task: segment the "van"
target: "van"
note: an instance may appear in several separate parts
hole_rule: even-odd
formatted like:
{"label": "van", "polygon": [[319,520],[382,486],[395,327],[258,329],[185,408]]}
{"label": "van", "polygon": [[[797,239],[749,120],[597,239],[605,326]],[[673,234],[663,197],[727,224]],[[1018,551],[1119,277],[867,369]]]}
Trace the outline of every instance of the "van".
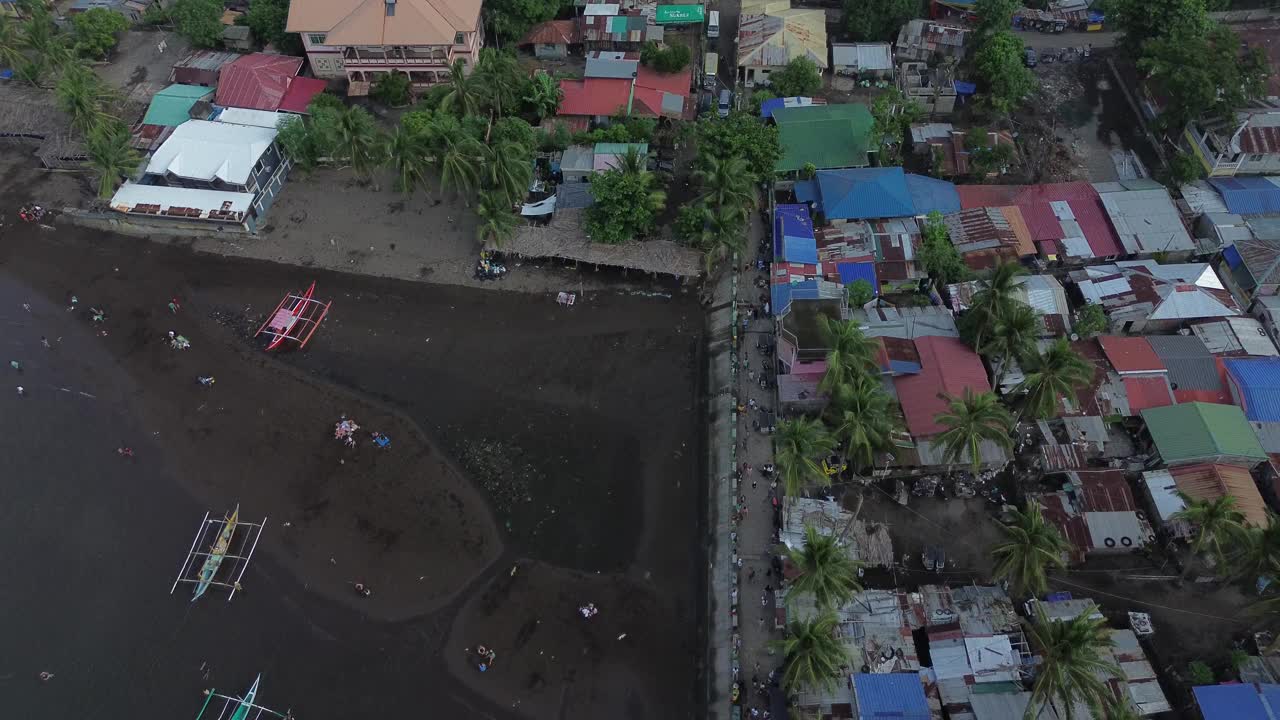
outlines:
{"label": "van", "polygon": [[720,29],[719,24],[720,15],[718,10],[712,10],[708,12],[707,29],[707,38],[718,38]]}
{"label": "van", "polygon": [[718,113],[719,117],[724,118],[729,115],[732,98],[732,92],[728,89],[722,89],[719,96]]}
{"label": "van", "polygon": [[709,52],[705,54],[703,70],[704,76],[704,87],[709,90],[714,90],[716,86],[716,78],[718,71],[718,54],[715,52]]}

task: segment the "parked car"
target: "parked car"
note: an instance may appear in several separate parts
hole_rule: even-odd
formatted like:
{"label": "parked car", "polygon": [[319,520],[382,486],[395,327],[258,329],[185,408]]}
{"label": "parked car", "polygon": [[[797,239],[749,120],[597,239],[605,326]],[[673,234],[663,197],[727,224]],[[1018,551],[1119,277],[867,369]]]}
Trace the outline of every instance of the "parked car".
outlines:
{"label": "parked car", "polygon": [[1024,62],[1027,67],[1031,68],[1036,67],[1038,60],[1037,52],[1031,48],[1026,48],[1024,54]]}
{"label": "parked car", "polygon": [[728,116],[730,112],[732,99],[732,92],[728,89],[722,89],[719,96],[718,113],[719,117],[724,118]]}

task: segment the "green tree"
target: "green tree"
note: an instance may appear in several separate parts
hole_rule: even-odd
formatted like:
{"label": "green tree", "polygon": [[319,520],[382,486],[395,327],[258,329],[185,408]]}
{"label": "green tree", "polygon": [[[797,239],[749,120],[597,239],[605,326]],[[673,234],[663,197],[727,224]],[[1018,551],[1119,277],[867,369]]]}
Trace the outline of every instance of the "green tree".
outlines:
{"label": "green tree", "polygon": [[372,116],[361,107],[349,107],[339,115],[336,129],[337,137],[337,147],[341,157],[351,166],[358,178],[371,179],[373,169],[380,165],[385,155],[385,142]]}
{"label": "green tree", "polygon": [[821,422],[817,419],[800,417],[795,419],[779,421],[775,445],[775,462],[784,492],[789,496],[799,496],[809,485],[826,486],[830,484],[830,479],[823,470],[819,463],[834,447],[834,441]]}
{"label": "green tree", "polygon": [[982,81],[985,92],[984,101],[988,107],[999,114],[1008,115],[1021,105],[1024,98],[1034,91],[1037,85],[1035,77],[1024,64],[1024,42],[1010,30],[1001,30],[991,35],[976,53],[974,63],[978,78]]}
{"label": "green tree", "polygon": [[1241,39],[1226,26],[1210,22],[1205,29],[1179,31],[1175,28],[1144,43],[1138,66],[1165,98],[1158,122],[1166,130],[1178,132],[1189,122],[1203,118],[1233,120],[1235,111],[1265,95],[1269,66],[1264,53],[1258,48],[1242,49]]}
{"label": "green tree", "polygon": [[822,88],[822,79],[821,74],[815,62],[809,58],[801,56],[790,60],[787,65],[780,70],[769,73],[769,87],[781,97],[803,97],[812,96]]}
{"label": "green tree", "polygon": [[851,661],[843,643],[836,636],[838,620],[833,611],[826,611],[809,620],[796,620],[788,624],[786,636],[782,640],[772,641],[772,646],[784,656],[785,662],[781,683],[790,693],[812,689],[831,688]]}
{"label": "green tree", "polygon": [[730,157],[740,157],[747,159],[754,182],[766,182],[774,177],[777,163],[781,156],[777,126],[761,123],[758,118],[741,112],[733,112],[726,118],[703,118],[696,123],[697,144],[700,158],[715,157],[723,159]]}
{"label": "green tree", "polygon": [[591,193],[596,203],[586,211],[586,228],[593,241],[609,244],[619,244],[647,235],[653,230],[657,215],[665,206],[666,195],[657,185],[656,177],[647,171],[627,172],[621,169],[612,169],[602,173],[596,173],[591,178]]}
{"label": "green tree", "polygon": [[1180,492],[1185,508],[1171,515],[1171,519],[1183,521],[1195,528],[1195,537],[1192,543],[1190,556],[1183,572],[1184,579],[1189,575],[1197,558],[1207,551],[1221,564],[1227,558],[1223,547],[1229,547],[1240,541],[1245,535],[1244,516],[1237,510],[1235,497],[1230,495],[1210,500],[1194,499]]}
{"label": "green tree", "polygon": [[506,144],[513,144],[526,149],[525,155],[531,157],[533,152],[539,145],[537,133],[529,123],[518,117],[509,116],[501,118],[494,123],[490,138],[491,143],[495,146]]}
{"label": "green tree", "polygon": [[1246,526],[1242,535],[1240,548],[1231,559],[1235,575],[1255,578],[1260,577],[1280,578],[1280,520],[1274,512],[1267,510],[1267,524],[1263,527]]}
{"label": "green tree", "polygon": [[1213,685],[1216,681],[1215,674],[1210,666],[1206,663],[1200,660],[1195,660],[1188,664],[1188,674],[1192,684],[1197,686],[1204,685]]}
{"label": "green tree", "polygon": [[1013,15],[1021,7],[1021,3],[1016,0],[977,0],[975,7],[978,20],[975,30],[975,36],[980,43],[982,38],[989,37],[997,32],[1011,29]]}
{"label": "green tree", "polygon": [[897,164],[901,159],[901,147],[912,124],[918,121],[923,114],[923,108],[913,100],[908,100],[897,88],[890,88],[878,94],[873,102],[871,109],[873,120],[872,136],[876,143],[876,149],[881,154],[879,165],[888,166]]}
{"label": "green tree", "polygon": [[158,2],[148,5],[142,16],[141,20],[142,24],[150,26],[157,26],[169,23],[170,21],[168,10]]}
{"label": "green tree", "polygon": [[827,343],[826,370],[818,389],[829,394],[842,385],[852,384],[857,378],[869,372],[879,372],[877,361],[878,346],[875,340],[867,337],[855,320],[837,320],[827,316],[820,316],[820,329]]}
{"label": "green tree", "polygon": [[714,209],[703,204],[691,206],[700,212],[698,236],[700,249],[704,252],[706,271],[710,276],[717,259],[723,261],[744,250],[746,242],[745,219],[743,215],[738,209],[730,207],[722,207]]}
{"label": "green tree", "polygon": [[403,72],[391,71],[379,77],[372,86],[370,93],[372,97],[386,105],[396,107],[407,105],[411,99],[411,82],[409,76]]}
{"label": "green tree", "polygon": [[474,83],[479,85],[484,102],[496,116],[515,111],[519,106],[527,90],[527,81],[518,64],[513,53],[484,47],[480,52],[474,75]]}
{"label": "green tree", "polygon": [[1034,720],[1047,704],[1060,716],[1070,720],[1074,717],[1073,709],[1076,703],[1085,703],[1096,718],[1114,697],[1105,678],[1125,676],[1113,660],[1109,650],[1114,644],[1106,619],[1082,614],[1069,621],[1051,621],[1041,609],[1036,620],[1029,629],[1029,640],[1041,657],[1025,719]]}
{"label": "green tree", "polygon": [[504,142],[487,149],[484,171],[484,184],[487,189],[500,195],[509,204],[519,203],[526,195],[533,176],[531,149],[512,142]]}
{"label": "green tree", "polygon": [[23,45],[18,23],[6,15],[0,13],[0,65],[8,67],[16,67],[25,59],[22,53]]}
{"label": "green tree", "polygon": [[704,212],[708,209],[705,203],[697,202],[683,205],[679,208],[674,225],[674,231],[677,237],[691,244],[698,244],[703,238],[702,234],[705,223],[705,216]]}
{"label": "green tree", "polygon": [[484,16],[497,39],[509,42],[519,40],[536,24],[555,18],[560,9],[569,5],[563,0],[490,0],[484,4]]}
{"label": "green tree", "polygon": [[1169,161],[1169,184],[1179,186],[1190,184],[1205,177],[1207,171],[1204,165],[1196,155],[1187,152],[1179,151]]}
{"label": "green tree", "polygon": [[1004,538],[992,548],[991,553],[995,563],[993,577],[997,580],[1007,580],[1015,596],[1027,595],[1038,596],[1046,592],[1048,585],[1048,572],[1050,568],[1065,568],[1064,557],[1071,547],[1056,527],[1045,520],[1040,505],[1034,501],[1029,501],[1023,510],[1014,509],[1010,511],[1010,522],[998,525]]}
{"label": "green tree", "polygon": [[117,121],[100,122],[88,134],[86,141],[86,150],[89,157],[89,164],[98,175],[98,192],[101,199],[109,199],[114,193],[121,179],[136,170],[142,158],[130,145],[131,136],[129,130],[124,124]]}
{"label": "green tree", "polygon": [[979,348],[984,345],[996,322],[1020,303],[1015,296],[1018,287],[1021,283],[1021,277],[1028,271],[1016,262],[1000,262],[986,276],[978,281],[978,289],[971,298],[969,310],[962,317],[959,324],[962,336],[972,347]]}
{"label": "green tree", "polygon": [[675,43],[664,47],[655,41],[649,41],[642,47],[640,60],[642,64],[652,68],[659,73],[673,73],[681,71],[690,63],[692,56],[690,49],[683,44]]}
{"label": "green tree", "polygon": [[1005,408],[1001,405],[993,392],[974,393],[971,388],[965,388],[961,397],[948,397],[948,410],[936,416],[936,422],[948,428],[936,437],[936,442],[943,448],[945,461],[950,464],[959,463],[967,453],[974,474],[978,473],[982,464],[980,449],[983,441],[989,441],[1006,450],[1011,449],[1012,443],[1009,435],[1013,428],[1013,419]]}
{"label": "green tree", "polygon": [[469,195],[479,186],[483,170],[483,162],[488,148],[473,138],[456,135],[442,141],[441,177],[440,182],[442,190],[452,188],[455,194]]}
{"label": "green tree", "polygon": [[1145,44],[1150,40],[1172,33],[1188,36],[1206,33],[1209,22],[1205,0],[1108,0],[1106,12],[1108,26],[1121,32],[1121,43],[1131,56],[1139,56]]}
{"label": "green tree", "polygon": [[934,279],[940,291],[948,284],[961,281],[968,277],[968,271],[955,247],[950,240],[948,230],[941,213],[935,210],[930,212],[926,218],[922,232],[922,245],[919,257],[920,263],[930,277]]}
{"label": "green tree", "polygon": [[526,105],[539,120],[554,116],[558,110],[563,97],[563,93],[557,80],[545,71],[538,71],[533,76],[523,99]]}
{"label": "green tree", "polygon": [[859,471],[874,466],[877,454],[893,450],[892,435],[896,425],[892,402],[877,376],[862,374],[849,383],[838,385],[832,393],[830,406],[835,424],[834,438],[843,443],[848,462]]}
{"label": "green tree", "polygon": [[844,0],[843,7],[844,11],[843,24],[854,40],[862,42],[889,41],[896,40],[900,28],[911,19],[924,16],[925,10],[920,0]]}
{"label": "green tree", "polygon": [[1079,310],[1073,329],[1081,338],[1088,338],[1106,330],[1108,323],[1106,314],[1101,305],[1093,304],[1087,304]]}
{"label": "green tree", "polygon": [[72,35],[76,51],[82,56],[102,59],[118,42],[117,35],[127,29],[129,25],[123,15],[105,8],[95,7],[72,16]]}
{"label": "green tree", "polygon": [[448,83],[449,91],[443,95],[440,101],[439,109],[451,113],[460,118],[478,113],[483,99],[483,91],[474,80],[473,76],[465,74],[465,63],[459,58],[452,63]]}
{"label": "green tree", "polygon": [[178,32],[198,47],[209,48],[216,47],[220,44],[224,28],[221,22],[223,7],[221,0],[176,0],[169,9],[169,16]]}
{"label": "green tree", "polygon": [[55,86],[55,92],[60,109],[69,116],[72,127],[86,135],[108,115],[104,105],[112,98],[112,93],[90,69],[81,65],[72,65],[66,70]]}
{"label": "green tree", "polygon": [[481,243],[489,242],[500,248],[515,235],[519,219],[512,206],[500,192],[488,191],[480,194],[476,212],[480,221],[477,230],[478,238]]}
{"label": "green tree", "polygon": [[694,176],[704,188],[702,198],[718,209],[728,209],[743,215],[756,204],[756,193],[746,159],[736,156],[723,157],[707,156],[702,159],[702,166],[695,171]]}
{"label": "green tree", "polygon": [[1035,352],[1035,344],[1041,329],[1041,323],[1035,310],[1025,304],[1018,302],[996,319],[990,335],[979,349],[979,352],[991,360],[995,369],[992,380],[993,387],[999,388],[1002,379],[1010,364],[1023,361]]}
{"label": "green tree", "polygon": [[864,279],[857,279],[846,287],[847,302],[851,307],[860,308],[875,299],[876,293],[875,289],[870,282]]}
{"label": "green tree", "polygon": [[1031,418],[1048,419],[1060,414],[1059,398],[1074,397],[1076,390],[1088,384],[1092,378],[1094,369],[1087,361],[1072,349],[1065,338],[1059,338],[1046,350],[1031,357],[1025,365],[1025,378],[1013,392],[1026,392],[1025,410]]}
{"label": "green tree", "polygon": [[789,549],[786,554],[797,574],[792,580],[788,599],[803,594],[811,595],[819,610],[838,609],[847,603],[862,588],[858,581],[858,564],[852,559],[849,549],[841,545],[836,536],[820,534],[814,526],[805,526],[805,542],[802,547]]}
{"label": "green tree", "polygon": [[406,194],[412,193],[419,184],[425,182],[429,163],[429,149],[425,137],[402,124],[400,124],[387,140],[386,155],[396,174],[396,189]]}
{"label": "green tree", "polygon": [[299,34],[286,32],[289,7],[289,0],[250,0],[249,8],[245,16],[245,20],[253,35],[260,42],[271,45],[281,52],[287,54],[302,54],[303,48]]}

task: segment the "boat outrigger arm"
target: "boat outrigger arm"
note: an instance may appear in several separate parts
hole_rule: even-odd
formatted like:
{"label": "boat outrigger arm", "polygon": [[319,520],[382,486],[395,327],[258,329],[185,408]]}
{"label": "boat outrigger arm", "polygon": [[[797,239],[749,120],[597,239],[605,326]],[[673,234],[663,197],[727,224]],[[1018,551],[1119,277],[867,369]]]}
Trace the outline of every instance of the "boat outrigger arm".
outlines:
{"label": "boat outrigger arm", "polygon": [[[261,677],[259,673],[250,689],[243,697],[230,696],[218,693],[214,689],[204,690],[206,699],[195,720],[259,720],[264,714],[284,720],[294,720],[291,710],[282,713],[256,704],[256,698],[259,688]],[[215,699],[222,701],[221,708],[217,715],[206,718],[206,711],[210,711],[210,706]]]}
{"label": "boat outrigger arm", "polygon": [[[206,513],[200,524],[180,571],[171,588],[172,595],[180,583],[191,583],[195,585],[192,601],[199,599],[211,586],[223,587],[232,589],[227,599],[231,600],[240,589],[240,582],[256,549],[267,519],[254,523],[239,520],[239,506],[231,514],[222,518],[210,519],[210,513]],[[229,577],[223,582],[214,578],[225,563],[230,565]],[[232,554],[231,550],[232,542],[239,538],[240,552]],[[211,530],[213,535],[202,544],[202,539],[209,535]],[[207,551],[196,548],[207,547]]]}

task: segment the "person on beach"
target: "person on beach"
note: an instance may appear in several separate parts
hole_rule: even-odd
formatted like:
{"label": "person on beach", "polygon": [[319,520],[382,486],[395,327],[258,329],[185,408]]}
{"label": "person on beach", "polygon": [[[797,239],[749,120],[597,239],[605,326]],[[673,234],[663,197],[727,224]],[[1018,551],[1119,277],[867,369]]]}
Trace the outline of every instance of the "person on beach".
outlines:
{"label": "person on beach", "polygon": [[134,456],[134,452],[132,448],[128,447],[118,447],[117,450],[118,455],[122,457],[132,458]]}
{"label": "person on beach", "polygon": [[197,380],[201,386],[210,386],[216,382],[216,379],[212,376],[198,376]]}
{"label": "person on beach", "polygon": [[25,390],[23,386],[17,386],[16,391],[17,389],[17,394],[22,398],[25,394]]}

